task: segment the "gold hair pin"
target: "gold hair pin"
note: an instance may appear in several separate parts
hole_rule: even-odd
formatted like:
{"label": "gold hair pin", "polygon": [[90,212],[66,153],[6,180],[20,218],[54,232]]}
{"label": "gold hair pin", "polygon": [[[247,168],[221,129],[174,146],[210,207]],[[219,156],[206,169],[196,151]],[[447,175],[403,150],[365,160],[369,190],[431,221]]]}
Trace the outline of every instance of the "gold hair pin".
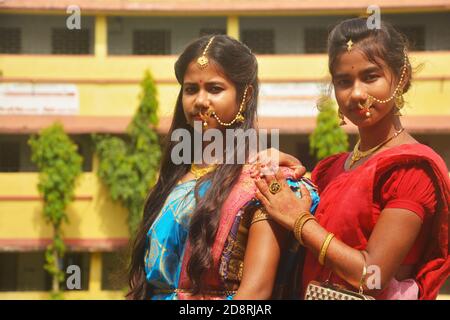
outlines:
{"label": "gold hair pin", "polygon": [[207,52],[215,36],[213,36],[209,41],[202,54],[197,60],[197,63],[200,69],[204,69],[208,66],[209,62],[209,60],[206,55]]}
{"label": "gold hair pin", "polygon": [[351,39],[346,43],[347,45],[347,51],[350,52],[351,52],[353,45],[354,44],[352,40]]}

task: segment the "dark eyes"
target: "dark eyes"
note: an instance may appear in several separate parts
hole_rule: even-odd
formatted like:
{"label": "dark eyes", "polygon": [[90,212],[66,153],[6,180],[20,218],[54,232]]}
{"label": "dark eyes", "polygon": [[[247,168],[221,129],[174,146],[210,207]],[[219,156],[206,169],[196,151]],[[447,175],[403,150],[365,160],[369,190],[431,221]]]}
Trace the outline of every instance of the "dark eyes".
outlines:
{"label": "dark eyes", "polygon": [[[219,86],[214,85],[207,88],[208,92],[215,94],[222,92],[224,90],[223,88]],[[184,93],[189,94],[193,94],[197,92],[198,91],[198,87],[194,86],[186,86],[184,89]]]}
{"label": "dark eyes", "polygon": [[[342,87],[352,86],[352,80],[348,79],[339,79],[332,82],[337,86]],[[381,77],[377,74],[376,74],[372,73],[374,74],[369,74],[364,77],[363,80],[365,82],[373,82],[377,80],[377,79]]]}
{"label": "dark eyes", "polygon": [[367,75],[365,80],[369,82],[377,80],[380,77],[376,74],[370,74],[368,75]]}
{"label": "dark eyes", "polygon": [[222,91],[223,89],[219,86],[213,86],[210,88],[210,92],[214,93],[218,93]]}
{"label": "dark eyes", "polygon": [[189,86],[184,88],[184,92],[187,94],[191,94],[195,93],[196,89],[195,87]]}
{"label": "dark eyes", "polygon": [[337,80],[333,83],[335,83],[335,85],[342,87],[349,86],[351,83],[351,81],[346,79],[339,79],[341,80]]}

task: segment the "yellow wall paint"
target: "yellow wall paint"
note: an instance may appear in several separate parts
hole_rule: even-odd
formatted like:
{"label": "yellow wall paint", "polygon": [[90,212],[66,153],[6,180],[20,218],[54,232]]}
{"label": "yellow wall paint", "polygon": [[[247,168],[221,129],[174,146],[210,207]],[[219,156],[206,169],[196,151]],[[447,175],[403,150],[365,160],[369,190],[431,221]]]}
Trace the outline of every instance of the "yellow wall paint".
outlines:
{"label": "yellow wall paint", "polygon": [[[80,104],[80,115],[87,116],[132,116],[135,112],[140,101],[139,96],[141,89],[139,84],[126,84],[122,85],[116,84],[82,84],[77,86],[79,90]],[[168,116],[172,114],[176,101],[180,86],[177,84],[161,84],[157,86],[158,94],[158,99],[160,106],[159,111],[160,117]]]}
{"label": "yellow wall paint", "polygon": [[106,57],[107,55],[107,21],[106,16],[102,15],[98,16],[96,16],[95,21],[95,35],[94,52],[96,57],[101,58]]}
{"label": "yellow wall paint", "polygon": [[[158,84],[160,107],[160,116],[167,116],[172,114],[179,88],[173,73],[173,67],[176,57],[172,56],[122,57],[108,57],[104,59],[86,56],[81,57],[65,56],[17,56],[7,55],[0,57],[0,68],[6,81],[10,79],[50,80],[65,83],[77,83],[80,96],[80,115],[93,116],[131,116],[134,112],[138,105],[139,83],[143,76],[145,69],[150,68]],[[414,66],[422,65],[421,69],[413,75],[417,80],[413,81],[411,92],[406,95],[410,107],[406,109],[406,114],[413,115],[450,115],[450,79],[450,52],[417,52],[412,54],[412,62]],[[326,55],[300,55],[270,56],[258,56],[260,71],[260,78],[263,82],[278,81],[329,81]],[[438,79],[444,77],[448,78],[446,80]]]}
{"label": "yellow wall paint", "polygon": [[102,273],[101,275],[102,268],[101,253],[99,252],[92,252],[91,255],[90,263],[89,280],[89,291],[93,292],[97,292],[97,293],[101,291],[101,287]]}
{"label": "yellow wall paint", "polygon": [[37,79],[57,79],[63,81],[66,79],[93,80],[91,81],[106,80],[127,81],[131,80],[138,81],[143,77],[144,71],[149,68],[156,79],[168,79],[175,82],[173,67],[177,57],[175,56],[109,56],[105,58],[97,58],[92,55],[82,55],[82,56],[70,55],[0,55],[0,69],[3,73],[3,77],[7,77]]}
{"label": "yellow wall paint", "polygon": [[239,40],[240,39],[239,22],[239,17],[237,16],[228,16],[227,19],[227,35]]}
{"label": "yellow wall paint", "polygon": [[[171,82],[176,83],[174,72],[174,64],[177,58],[176,56],[109,56],[103,59],[98,59],[93,56],[31,55],[0,55],[0,69],[5,79],[12,78],[17,78],[35,80],[43,80],[48,79],[65,81],[70,80],[97,81],[140,81],[146,69],[150,69],[156,81]],[[308,79],[322,80],[328,76],[327,61],[327,56],[323,54],[301,54],[293,55],[261,55],[257,56],[260,68],[259,75],[261,80],[266,81],[273,79],[295,79],[299,80]],[[450,51],[442,51],[438,52],[415,52],[411,54],[412,66],[423,65],[421,70],[414,75],[421,77],[450,77]]]}
{"label": "yellow wall paint", "polygon": [[[69,223],[63,225],[64,238],[87,238],[91,239],[128,238],[127,211],[117,203],[113,203],[104,187],[94,173],[84,173],[80,179],[75,194],[79,196],[93,196],[93,200],[75,200],[68,208]],[[0,238],[21,238],[25,239],[52,238],[52,229],[45,223],[42,212],[42,201],[0,201]],[[38,196],[36,187],[38,179],[38,173],[0,173],[0,196]]]}

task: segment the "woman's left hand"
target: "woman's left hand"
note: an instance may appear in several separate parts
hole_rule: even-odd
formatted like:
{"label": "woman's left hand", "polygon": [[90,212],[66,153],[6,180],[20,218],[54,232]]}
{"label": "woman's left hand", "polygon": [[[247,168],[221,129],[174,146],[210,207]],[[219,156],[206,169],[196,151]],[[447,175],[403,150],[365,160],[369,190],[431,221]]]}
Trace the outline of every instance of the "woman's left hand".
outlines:
{"label": "woman's left hand", "polygon": [[[310,194],[306,187],[302,183],[300,186],[301,198],[298,198],[288,185],[281,170],[277,170],[276,175],[265,175],[262,177],[255,177],[255,183],[258,189],[256,192],[256,198],[258,198],[264,206],[268,214],[278,223],[287,229],[293,231],[296,219],[304,212],[309,212],[312,202]],[[275,193],[270,192],[270,185],[277,182],[281,187],[281,189]]]}

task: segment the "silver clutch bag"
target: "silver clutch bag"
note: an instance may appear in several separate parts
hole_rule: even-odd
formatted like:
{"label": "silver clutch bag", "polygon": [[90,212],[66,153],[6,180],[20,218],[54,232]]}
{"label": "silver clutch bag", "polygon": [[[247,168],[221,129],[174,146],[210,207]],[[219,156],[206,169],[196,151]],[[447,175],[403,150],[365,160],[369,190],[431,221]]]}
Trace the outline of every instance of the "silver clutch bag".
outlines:
{"label": "silver clutch bag", "polygon": [[328,282],[323,282],[311,281],[308,285],[305,294],[305,300],[375,300],[373,297],[363,294],[361,289],[359,293],[358,292],[354,292],[332,284]]}

